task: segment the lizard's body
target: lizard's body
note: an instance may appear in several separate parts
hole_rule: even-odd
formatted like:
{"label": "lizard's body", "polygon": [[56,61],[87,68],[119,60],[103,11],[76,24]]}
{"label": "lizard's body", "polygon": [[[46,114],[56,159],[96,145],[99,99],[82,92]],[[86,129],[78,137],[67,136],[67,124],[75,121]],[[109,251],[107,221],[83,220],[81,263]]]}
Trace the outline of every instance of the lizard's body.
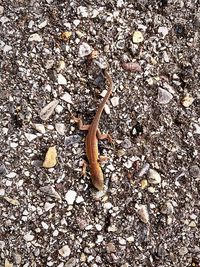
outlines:
{"label": "lizard's body", "polygon": [[112,79],[108,72],[106,71],[105,70],[105,75],[106,79],[109,83],[109,88],[105,96],[99,106],[92,122],[90,125],[83,125],[81,119],[76,119],[75,117],[75,121],[79,123],[79,129],[84,130],[88,130],[85,143],[86,145],[86,152],[90,167],[91,177],[93,185],[99,190],[103,190],[104,182],[103,173],[100,166],[99,161],[100,161],[99,157],[98,148],[98,139],[104,139],[106,138],[111,141],[111,137],[107,134],[101,134],[98,128],[101,115],[105,105],[110,96],[112,92],[113,84]]}

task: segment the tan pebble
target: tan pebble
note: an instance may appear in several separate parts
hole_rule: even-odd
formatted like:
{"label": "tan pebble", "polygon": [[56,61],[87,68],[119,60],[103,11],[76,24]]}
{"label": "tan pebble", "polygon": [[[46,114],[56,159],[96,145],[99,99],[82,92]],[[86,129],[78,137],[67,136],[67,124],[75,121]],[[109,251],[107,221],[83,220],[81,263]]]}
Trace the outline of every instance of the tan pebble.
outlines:
{"label": "tan pebble", "polygon": [[49,148],[46,154],[45,159],[43,163],[43,167],[46,168],[51,168],[55,166],[57,162],[57,153],[56,148],[54,145],[53,147],[49,147]]}
{"label": "tan pebble", "polygon": [[84,37],[86,34],[79,31],[76,31],[76,35],[80,38]]}
{"label": "tan pebble", "polygon": [[133,38],[132,39],[133,43],[139,43],[143,41],[144,39],[142,32],[138,31],[135,31],[133,34]]}
{"label": "tan pebble", "polygon": [[197,227],[196,223],[194,222],[196,221],[191,221],[188,226],[193,228]]}
{"label": "tan pebble", "polygon": [[62,60],[61,59],[58,63],[58,67],[57,70],[58,72],[64,70],[66,65],[65,66],[65,62]]}
{"label": "tan pebble", "polygon": [[119,149],[117,152],[118,157],[121,157],[125,155],[126,153],[123,149]]}
{"label": "tan pebble", "polygon": [[83,253],[81,253],[80,261],[82,262],[86,262],[86,255]]}
{"label": "tan pebble", "polygon": [[7,197],[4,197],[5,200],[11,204],[15,206],[19,206],[19,204],[20,204],[18,200]]}
{"label": "tan pebble", "polygon": [[65,41],[69,40],[70,36],[71,38],[72,32],[66,31],[61,34],[61,38],[64,42]]}
{"label": "tan pebble", "polygon": [[147,223],[149,222],[149,216],[147,208],[145,205],[141,205],[138,211],[138,213],[139,217],[142,222]]}
{"label": "tan pebble", "polygon": [[193,103],[194,99],[193,97],[188,94],[186,94],[181,101],[182,105],[187,108],[188,107]]}
{"label": "tan pebble", "polygon": [[6,259],[5,258],[5,262],[4,267],[13,267],[13,264],[11,263]]}
{"label": "tan pebble", "polygon": [[43,134],[45,134],[46,130],[45,132],[45,128],[43,124],[33,124],[33,127],[39,132]]}
{"label": "tan pebble", "polygon": [[141,189],[145,189],[148,185],[148,183],[147,179],[143,179],[141,182]]}
{"label": "tan pebble", "polygon": [[106,245],[106,249],[107,253],[117,252],[116,251],[115,245],[111,242]]}

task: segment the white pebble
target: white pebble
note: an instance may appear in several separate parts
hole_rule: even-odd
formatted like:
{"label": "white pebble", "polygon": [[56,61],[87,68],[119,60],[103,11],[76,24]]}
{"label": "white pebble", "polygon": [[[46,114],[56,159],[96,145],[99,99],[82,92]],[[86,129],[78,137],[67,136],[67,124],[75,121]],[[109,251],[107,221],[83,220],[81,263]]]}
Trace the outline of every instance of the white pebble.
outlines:
{"label": "white pebble", "polygon": [[112,96],[111,100],[110,100],[114,108],[115,107],[119,105],[119,97],[117,96],[113,97]]}
{"label": "white pebble", "polygon": [[61,99],[68,103],[72,104],[73,103],[71,97],[71,95],[70,94],[66,92],[67,93],[64,93],[61,97]]}
{"label": "white pebble", "polygon": [[159,173],[155,170],[154,169],[150,169],[149,172],[148,178],[148,182],[151,184],[160,184],[161,182],[161,177]]}
{"label": "white pebble", "polygon": [[56,131],[61,135],[65,135],[65,131],[66,129],[65,124],[61,123],[56,123],[55,126]]}
{"label": "white pebble", "polygon": [[126,240],[120,237],[119,238],[119,244],[122,245],[126,245]]}
{"label": "white pebble", "polygon": [[104,203],[104,208],[108,210],[112,208],[113,207],[112,203],[108,202],[106,203]]}
{"label": "white pebble", "polygon": [[43,134],[45,134],[45,128],[43,124],[33,124],[33,127],[39,132]]}
{"label": "white pebble", "polygon": [[158,29],[158,33],[161,33],[163,36],[164,38],[168,33],[169,32],[167,27],[160,26]]}
{"label": "white pebble", "polygon": [[3,49],[3,52],[6,53],[12,50],[12,47],[8,45],[5,45]]}
{"label": "white pebble", "polygon": [[43,222],[41,222],[43,228],[47,230],[49,227],[47,223]]}
{"label": "white pebble", "polygon": [[115,169],[115,167],[111,164],[106,167],[111,171],[114,171]]}
{"label": "white pebble", "polygon": [[73,205],[74,202],[77,194],[75,191],[71,190],[69,190],[65,195],[65,200],[67,201],[68,205]]}
{"label": "white pebble", "polygon": [[42,39],[40,35],[36,33],[33,34],[29,36],[31,37],[28,38],[28,41],[31,41],[29,42],[34,41],[38,42],[42,41]]}
{"label": "white pebble", "polygon": [[78,196],[76,200],[77,205],[78,204],[82,202],[84,202],[84,200],[82,196]]}
{"label": "white pebble", "polygon": [[28,242],[33,240],[34,239],[34,235],[33,235],[29,233],[28,233],[24,235],[24,239]]}
{"label": "white pebble", "polygon": [[47,25],[47,20],[45,20],[38,25],[38,28],[42,29],[43,28]]}
{"label": "white pebble", "polygon": [[59,254],[63,257],[69,257],[69,256],[71,252],[71,251],[68,245],[63,246],[60,250],[59,248]]}
{"label": "white pebble", "polygon": [[58,84],[62,85],[66,85],[67,83],[67,81],[65,77],[60,73],[59,73],[57,77]]}
{"label": "white pebble", "polygon": [[24,133],[25,136],[29,142],[30,142],[37,138],[37,135],[29,133]]}
{"label": "white pebble", "polygon": [[11,172],[7,174],[6,177],[9,178],[14,178],[17,174],[15,172]]}
{"label": "white pebble", "polygon": [[5,189],[1,188],[0,189],[0,196],[4,196],[5,194]]}
{"label": "white pebble", "polygon": [[55,109],[55,110],[57,114],[61,114],[63,111],[63,106],[59,105],[57,105]]}
{"label": "white pebble", "polygon": [[47,211],[51,210],[55,205],[55,203],[52,203],[46,202],[44,206],[44,210]]}
{"label": "white pebble", "polygon": [[79,57],[84,57],[89,55],[90,53],[91,55],[92,49],[87,43],[84,42],[80,45],[79,50]]}
{"label": "white pebble", "polygon": [[97,231],[101,231],[102,230],[102,226],[100,224],[96,224],[95,226],[97,230]]}
{"label": "white pebble", "polygon": [[158,96],[157,101],[161,104],[166,104],[170,102],[173,97],[173,95],[166,90],[161,88],[158,88]]}
{"label": "white pebble", "polygon": [[101,243],[103,240],[103,236],[101,235],[97,235],[97,238],[96,243]]}

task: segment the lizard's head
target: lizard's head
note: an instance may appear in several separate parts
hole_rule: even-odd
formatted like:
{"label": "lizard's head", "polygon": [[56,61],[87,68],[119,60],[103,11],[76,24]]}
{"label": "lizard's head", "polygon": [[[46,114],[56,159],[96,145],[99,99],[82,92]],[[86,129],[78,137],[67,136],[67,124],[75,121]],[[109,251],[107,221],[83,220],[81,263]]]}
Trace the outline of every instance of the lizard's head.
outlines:
{"label": "lizard's head", "polygon": [[103,173],[100,167],[96,168],[91,168],[91,175],[92,183],[95,187],[97,189],[100,191],[102,191],[104,186],[104,178]]}

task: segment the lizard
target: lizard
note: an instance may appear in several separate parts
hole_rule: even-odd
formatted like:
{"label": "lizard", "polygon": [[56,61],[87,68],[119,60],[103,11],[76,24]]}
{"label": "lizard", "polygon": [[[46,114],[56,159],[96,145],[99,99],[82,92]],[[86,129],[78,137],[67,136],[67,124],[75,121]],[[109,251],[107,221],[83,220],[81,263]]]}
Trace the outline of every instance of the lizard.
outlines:
{"label": "lizard", "polygon": [[99,105],[95,115],[91,124],[89,125],[84,125],[81,119],[80,118],[76,118],[73,116],[74,121],[79,124],[78,125],[80,130],[83,130],[88,131],[85,141],[86,153],[89,163],[90,170],[92,183],[96,189],[100,190],[99,191],[103,190],[104,184],[104,179],[103,172],[100,166],[100,161],[104,158],[99,156],[98,147],[98,139],[101,140],[106,139],[110,142],[112,142],[112,137],[108,134],[102,134],[98,128],[101,115],[105,106],[105,105],[109,98],[112,92],[113,88],[113,82],[111,77],[109,73],[105,70],[104,72],[106,80],[108,81],[109,85],[107,92],[102,101]]}

